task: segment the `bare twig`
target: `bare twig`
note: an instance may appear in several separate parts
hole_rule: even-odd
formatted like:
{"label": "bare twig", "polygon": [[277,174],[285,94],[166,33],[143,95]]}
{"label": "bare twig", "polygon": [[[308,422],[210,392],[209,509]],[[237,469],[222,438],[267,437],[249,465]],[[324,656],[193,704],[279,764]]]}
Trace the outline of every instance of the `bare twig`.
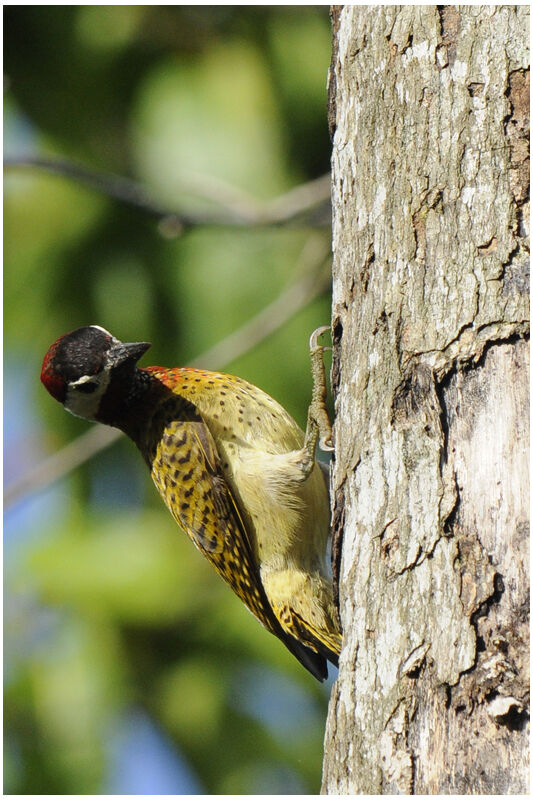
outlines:
{"label": "bare twig", "polygon": [[[33,168],[71,179],[84,184],[107,196],[138,208],[151,216],[158,218],[174,215],[174,213],[154,202],[147,192],[140,184],[122,177],[87,168],[67,158],[51,157],[4,157],[4,168]],[[190,224],[188,218],[184,217],[182,221],[184,225]]]}
{"label": "bare twig", "polygon": [[[326,291],[331,279],[330,273],[324,270],[317,275],[316,267],[311,273],[308,268],[301,279],[287,288],[282,294],[236,331],[220,341],[195,361],[192,365],[213,369],[229,363],[250,350],[283,325],[297,312]],[[329,246],[327,250],[322,238],[318,240],[311,236],[302,252],[298,266],[310,258],[311,253],[315,260],[322,265],[329,254]]]}
{"label": "bare twig", "polygon": [[[302,278],[290,286],[277,298],[241,327],[193,360],[190,365],[215,370],[243,355],[285,324],[290,318],[327,290],[330,282],[330,272],[324,268],[329,258],[329,247],[324,242],[322,237],[317,234],[309,237],[302,252],[296,269],[305,273]],[[95,426],[54,454],[46,458],[33,469],[6,489],[4,495],[4,507],[14,504],[27,495],[46,488],[117,441],[122,434],[117,429]]]}
{"label": "bare twig", "polygon": [[189,193],[218,204],[233,215],[235,220],[240,220],[247,225],[270,225],[291,222],[299,217],[319,212],[324,218],[319,224],[330,224],[330,206],[331,176],[327,174],[298,186],[271,200],[262,201],[230,183],[219,178],[195,172],[184,172],[181,177],[182,188]]}
{"label": "bare twig", "polygon": [[246,227],[257,227],[292,224],[307,227],[328,224],[330,203],[330,176],[326,175],[297,187],[271,201],[261,202],[218,178],[192,173],[183,173],[183,190],[220,205],[219,210],[188,213],[163,206],[153,199],[147,189],[137,182],[118,176],[93,170],[65,158],[32,156],[28,157],[6,157],[3,165],[7,168],[32,168],[46,171],[84,184],[106,196],[136,208],[158,220],[162,234],[168,236],[175,236],[188,229],[202,225]]}
{"label": "bare twig", "polygon": [[57,452],[46,458],[4,490],[4,509],[17,502],[27,495],[41,490],[49,486],[111,445],[121,436],[121,432],[116,429],[95,425]]}

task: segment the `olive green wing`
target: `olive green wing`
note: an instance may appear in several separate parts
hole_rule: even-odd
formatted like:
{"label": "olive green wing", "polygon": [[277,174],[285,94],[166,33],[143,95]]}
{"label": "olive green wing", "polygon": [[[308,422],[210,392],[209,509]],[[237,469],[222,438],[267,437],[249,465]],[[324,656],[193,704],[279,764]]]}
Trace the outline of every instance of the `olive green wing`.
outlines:
{"label": "olive green wing", "polygon": [[167,425],[159,442],[152,465],[152,476],[166,504],[178,523],[233,590],[266,627],[272,630],[272,612],[260,583],[243,522],[229,488],[219,467],[215,444],[209,431],[201,419],[191,420],[174,420]]}
{"label": "olive green wing", "polygon": [[321,681],[327,676],[326,662],[323,657],[284,632],[271,607],[263,587],[243,520],[234,497],[221,469],[215,443],[209,430],[199,415],[191,412],[191,419],[176,419],[167,422],[156,446],[151,463],[152,477],[165,503],[178,523],[237,595],[262,624],[279,638],[307,669]]}

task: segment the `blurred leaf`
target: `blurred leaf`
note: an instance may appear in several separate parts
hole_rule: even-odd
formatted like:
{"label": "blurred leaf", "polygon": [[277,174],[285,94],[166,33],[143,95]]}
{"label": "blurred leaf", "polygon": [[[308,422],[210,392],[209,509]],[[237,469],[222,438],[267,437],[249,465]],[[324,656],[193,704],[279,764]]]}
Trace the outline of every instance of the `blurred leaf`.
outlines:
{"label": "blurred leaf", "polygon": [[160,64],[146,79],[140,90],[132,138],[136,145],[136,155],[140,174],[154,186],[158,195],[173,203],[183,204],[183,186],[189,189],[199,174],[210,178],[213,196],[217,190],[216,178],[223,179],[233,186],[248,190],[253,196],[264,197],[287,187],[278,131],[275,103],[267,73],[257,50],[241,41],[221,44],[208,50],[202,58],[187,62],[172,60]]}
{"label": "blurred leaf", "polygon": [[[18,546],[6,548],[6,686],[5,697],[6,789],[14,794],[96,794],[131,785],[118,762],[113,731],[137,707],[181,754],[209,793],[318,792],[327,693],[271,634],[265,631],[213,571],[164,509],[136,449],[123,439],[35,501],[23,503],[5,518],[6,538]],[[327,6],[5,6],[5,145],[9,154],[58,155],[147,184],[157,203],[204,209],[226,206],[244,215],[259,202],[328,171],[330,152],[325,115],[330,33]],[[90,322],[104,325],[123,339],[154,342],[143,363],[177,365],[193,358],[250,319],[303,275],[309,231],[287,229],[224,229],[201,226],[174,238],[163,238],[154,219],[68,180],[30,170],[6,169],[4,187],[4,313],[9,404],[6,408],[8,474],[14,475],[87,430],[87,423],[64,413],[39,384],[40,364],[49,344],[64,332]],[[269,391],[304,425],[311,384],[307,343],[311,330],[330,321],[330,300],[326,295],[309,305],[255,348],[224,366]],[[281,716],[265,713],[268,697],[279,711]]]}
{"label": "blurred leaf", "polygon": [[48,538],[31,553],[29,566],[39,591],[48,603],[61,606],[77,607],[82,612],[123,621],[156,622],[164,623],[198,611],[206,601],[201,586],[208,583],[209,570],[186,536],[167,515],[166,511],[94,520],[92,527],[83,519],[71,519],[62,532]]}
{"label": "blurred leaf", "polygon": [[[97,195],[56,177],[19,170],[7,171],[4,184],[4,293],[7,300],[4,307],[5,342],[7,346],[23,343],[27,346],[34,341],[37,330],[43,330],[49,338],[57,328],[57,321],[48,318],[46,312],[53,303],[58,282],[66,277],[62,265],[62,253],[74,242],[87,235],[102,213],[106,203]],[[76,214],[70,213],[76,207]]]}
{"label": "blurred leaf", "polygon": [[227,670],[222,670],[215,665],[201,658],[189,658],[177,664],[161,678],[159,686],[155,687],[156,701],[161,718],[169,729],[179,738],[188,739],[191,747],[208,749],[218,737],[225,705]]}

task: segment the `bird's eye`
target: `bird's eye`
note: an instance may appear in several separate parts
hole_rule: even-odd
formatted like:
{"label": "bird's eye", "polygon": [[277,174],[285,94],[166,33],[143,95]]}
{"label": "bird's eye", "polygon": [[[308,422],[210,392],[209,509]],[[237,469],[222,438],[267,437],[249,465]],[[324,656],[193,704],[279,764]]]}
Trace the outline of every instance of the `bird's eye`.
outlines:
{"label": "bird's eye", "polygon": [[98,384],[95,382],[87,381],[76,386],[77,390],[84,393],[89,394],[96,390]]}

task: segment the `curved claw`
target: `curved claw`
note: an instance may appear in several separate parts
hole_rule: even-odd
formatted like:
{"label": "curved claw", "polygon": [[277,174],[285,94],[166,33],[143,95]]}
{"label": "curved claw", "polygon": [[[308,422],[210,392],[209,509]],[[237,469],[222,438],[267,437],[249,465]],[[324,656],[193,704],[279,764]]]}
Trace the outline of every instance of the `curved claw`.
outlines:
{"label": "curved claw", "polygon": [[330,326],[321,326],[314,331],[311,335],[309,341],[309,347],[312,351],[319,347],[318,342],[318,338],[324,334],[325,332],[330,330]]}
{"label": "curved claw", "polygon": [[324,452],[331,452],[335,450],[333,445],[331,436],[326,437],[321,437],[319,440],[319,445],[320,449]]}

